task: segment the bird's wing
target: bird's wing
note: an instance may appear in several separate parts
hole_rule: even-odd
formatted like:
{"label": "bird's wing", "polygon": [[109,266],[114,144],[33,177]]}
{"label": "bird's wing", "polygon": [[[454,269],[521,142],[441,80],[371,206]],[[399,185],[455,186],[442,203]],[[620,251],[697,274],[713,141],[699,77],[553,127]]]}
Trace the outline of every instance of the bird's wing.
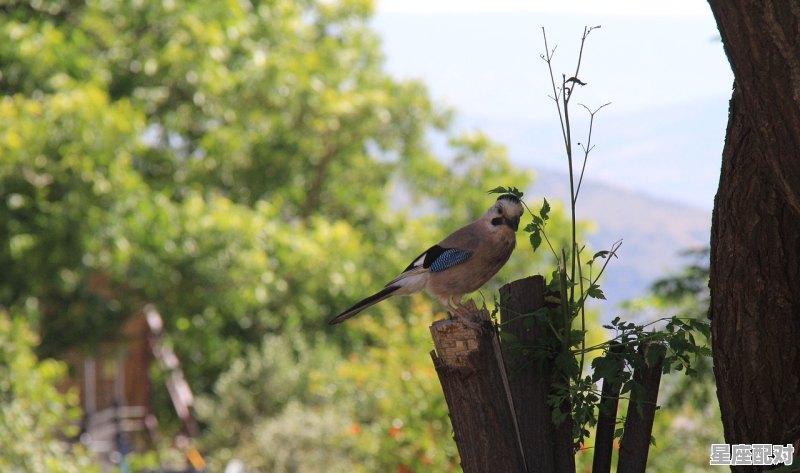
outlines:
{"label": "bird's wing", "polygon": [[403,274],[414,271],[423,270],[427,270],[431,272],[440,272],[453,266],[463,263],[472,256],[473,252],[471,251],[459,248],[446,248],[439,245],[434,245],[415,259],[403,272]]}

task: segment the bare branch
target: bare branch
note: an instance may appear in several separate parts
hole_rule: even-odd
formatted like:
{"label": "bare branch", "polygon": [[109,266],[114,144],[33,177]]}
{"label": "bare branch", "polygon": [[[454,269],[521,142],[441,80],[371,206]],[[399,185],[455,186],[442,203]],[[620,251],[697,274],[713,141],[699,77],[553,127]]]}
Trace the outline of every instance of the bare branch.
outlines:
{"label": "bare branch", "polygon": [[594,117],[600,110],[609,105],[610,105],[611,101],[600,106],[593,111],[583,104],[579,103],[590,115],[590,119],[587,142],[585,146],[579,143],[584,152],[584,157],[574,199],[577,200],[581,187],[587,161],[589,153],[593,150],[594,146],[591,143]]}

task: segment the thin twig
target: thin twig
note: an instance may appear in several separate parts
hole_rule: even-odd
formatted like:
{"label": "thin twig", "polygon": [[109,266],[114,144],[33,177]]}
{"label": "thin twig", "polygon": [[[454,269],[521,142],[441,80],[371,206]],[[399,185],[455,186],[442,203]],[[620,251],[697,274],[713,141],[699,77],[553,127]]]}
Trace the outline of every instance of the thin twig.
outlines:
{"label": "thin twig", "polygon": [[590,119],[587,142],[585,146],[579,143],[584,151],[584,157],[576,191],[575,200],[577,200],[581,187],[586,165],[588,158],[588,154],[592,151],[593,147],[591,144],[594,117],[596,113],[606,106],[610,105],[610,101],[602,105],[593,111],[591,111],[586,105],[578,103],[579,105],[586,109],[590,115]]}
{"label": "thin twig", "polygon": [[545,29],[546,28],[542,27],[543,37],[545,45],[545,54],[540,57],[547,63],[549,72],[551,79],[551,83],[553,91],[553,95],[551,98],[555,101],[557,108],[562,132],[562,136],[565,142],[565,146],[568,145],[566,132],[560,104],[558,98],[562,95],[558,93],[555,81],[555,78],[552,67],[552,60],[557,46],[550,50],[547,41]]}

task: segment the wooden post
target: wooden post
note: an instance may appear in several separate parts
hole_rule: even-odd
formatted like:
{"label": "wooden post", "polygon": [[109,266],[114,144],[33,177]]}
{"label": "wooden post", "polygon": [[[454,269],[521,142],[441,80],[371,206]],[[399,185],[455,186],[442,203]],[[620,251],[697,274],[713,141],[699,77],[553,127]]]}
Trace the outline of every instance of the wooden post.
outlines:
{"label": "wooden post", "polygon": [[[616,427],[616,419],[621,383],[612,381],[604,377],[603,382],[595,439],[595,447],[593,457],[592,473],[609,473],[611,468],[614,434]],[[616,343],[612,343],[609,352],[616,365],[614,373],[620,375],[624,367],[624,361],[620,355],[624,349],[623,345]]]}
{"label": "wooden post", "polygon": [[511,473],[526,473],[524,460],[520,451],[513,415],[503,383],[504,372],[497,360],[500,356],[496,332],[488,321],[488,314],[485,309],[478,312],[484,321],[482,330],[471,329],[457,320],[442,320],[436,322],[430,327],[436,349],[431,355],[444,392],[464,473],[506,472]]}
{"label": "wooden post", "polygon": [[[554,472],[559,473],[575,471],[571,416],[567,416],[566,420],[558,427],[553,424],[551,409],[547,402],[553,375],[552,367],[546,366],[541,371],[531,365],[518,353],[510,352],[509,347],[504,345],[503,350],[508,367],[510,390],[514,403],[524,456],[530,472]],[[513,335],[522,346],[536,342],[543,334],[543,329],[534,325],[526,324],[524,315],[533,313],[544,305],[544,278],[540,276],[532,276],[508,284],[500,288],[501,303],[500,307],[502,330]],[[569,410],[569,405],[561,408]]]}
{"label": "wooden post", "polygon": [[[621,442],[617,469],[617,473],[634,473],[645,472],[650,443],[663,364],[666,348],[661,344],[644,344],[639,347],[639,351],[645,360],[654,360],[654,362],[635,370],[633,377],[634,381],[640,384],[643,390],[642,405],[638,407],[636,402],[630,401],[628,408],[623,437]],[[651,354],[650,350],[656,350],[655,355]],[[641,406],[641,415],[638,411]]]}

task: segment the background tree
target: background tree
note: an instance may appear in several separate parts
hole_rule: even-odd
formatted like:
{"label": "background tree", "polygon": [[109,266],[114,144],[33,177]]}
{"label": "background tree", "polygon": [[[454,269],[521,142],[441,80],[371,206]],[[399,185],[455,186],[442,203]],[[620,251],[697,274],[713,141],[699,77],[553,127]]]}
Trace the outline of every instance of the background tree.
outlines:
{"label": "background tree", "polygon": [[[715,372],[726,442],[731,443],[797,443],[800,438],[800,404],[796,401],[800,386],[800,291],[800,148],[800,26],[800,11],[796,3],[775,1],[710,1],[735,78],[719,188],[714,207],[711,249],[711,310]],[[757,471],[759,467],[742,467],[736,471]]]}
{"label": "background tree", "polygon": [[[127,3],[64,0],[3,2],[0,18],[0,263],[0,306],[27,314],[42,336],[39,356],[56,356],[71,348],[90,351],[101,341],[117,337],[120,324],[148,302],[156,304],[193,390],[203,397],[204,442],[216,465],[237,455],[269,471],[292,471],[292,458],[259,456],[263,445],[292,444],[296,458],[324,458],[343,471],[455,470],[457,463],[441,392],[429,367],[427,326],[438,308],[422,296],[384,304],[343,327],[328,329],[324,321],[363,295],[364,287],[379,287],[421,251],[420,245],[435,241],[484,211],[492,199],[485,191],[506,182],[526,187],[531,177],[512,168],[504,149],[479,132],[459,133],[449,125],[451,112],[433,103],[421,82],[396,80],[385,73],[378,39],[368,26],[371,1],[147,1]],[[528,257],[504,268],[498,282],[535,271]],[[162,427],[172,415],[164,391],[156,391]],[[318,416],[320,437],[309,436],[308,429]],[[241,436],[225,435],[234,424]],[[397,202],[411,203],[413,215]],[[362,462],[352,470],[349,457]]]}

